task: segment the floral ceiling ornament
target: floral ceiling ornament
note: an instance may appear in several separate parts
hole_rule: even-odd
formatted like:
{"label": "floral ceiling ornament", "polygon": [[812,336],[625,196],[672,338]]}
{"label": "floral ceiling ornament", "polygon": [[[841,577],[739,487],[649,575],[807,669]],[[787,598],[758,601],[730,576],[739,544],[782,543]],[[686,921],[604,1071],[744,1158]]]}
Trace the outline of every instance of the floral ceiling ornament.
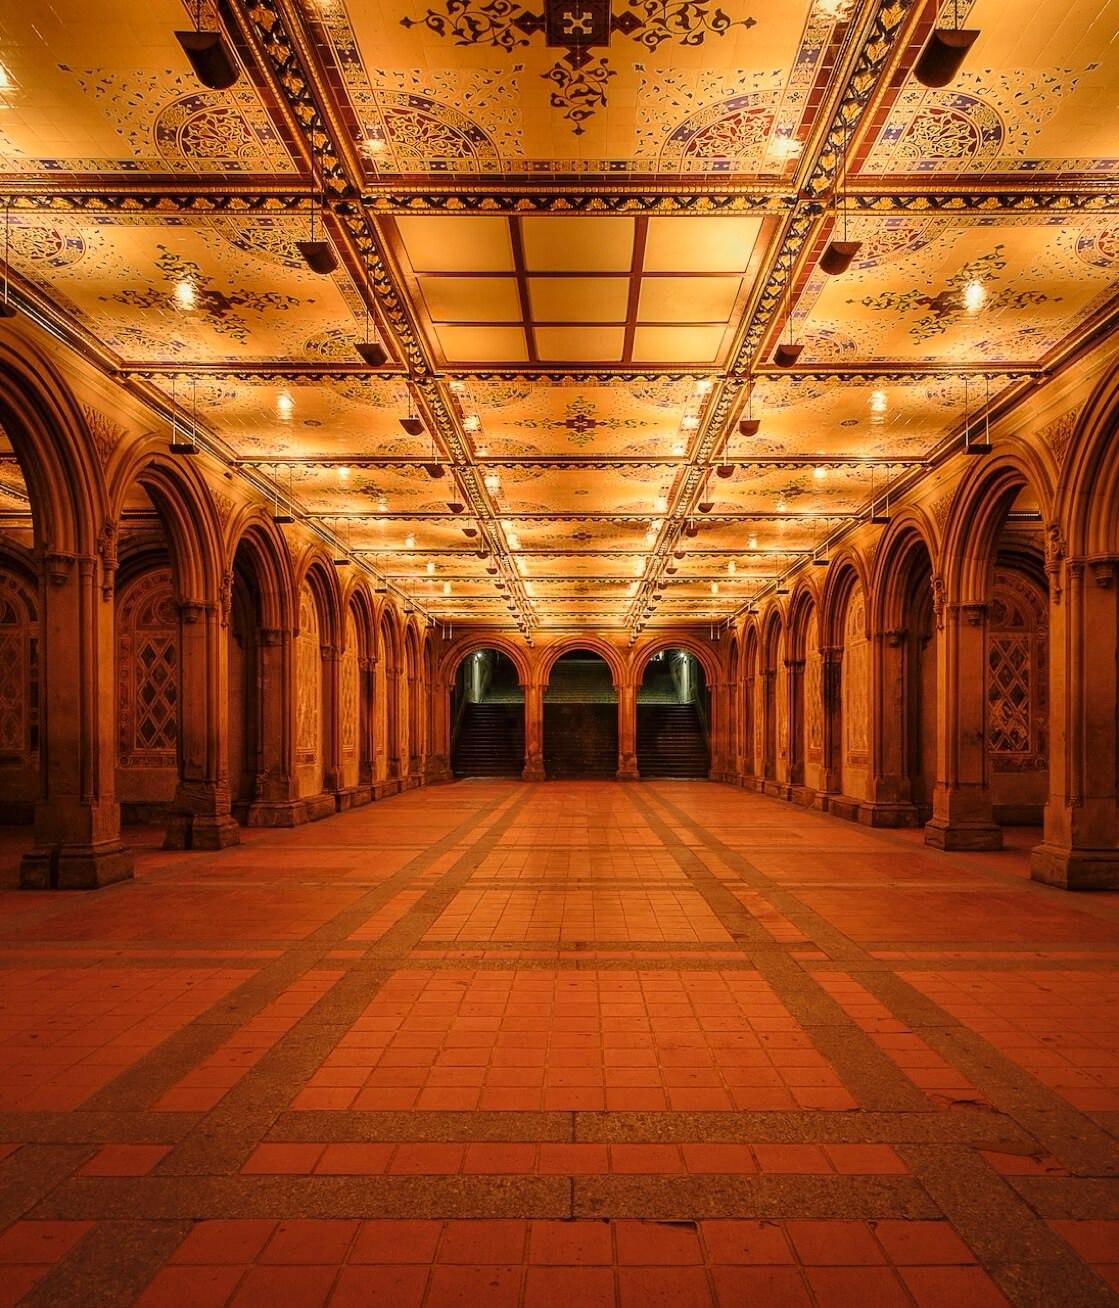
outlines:
{"label": "floral ceiling ornament", "polygon": [[634,40],[651,53],[667,40],[686,47],[702,45],[708,36],[723,36],[734,27],[752,28],[757,23],[753,17],[733,21],[719,6],[694,0],[544,0],[544,13],[531,12],[512,0],[442,0],[442,10],[430,7],[420,18],[405,17],[400,23],[407,28],[423,24],[432,32],[459,45],[500,49],[508,53],[531,44],[532,38],[544,32],[545,45],[565,51],[542,78],[552,84],[549,103],[562,110],[575,135],[583,134],[585,121],[606,106],[608,80],[617,74],[603,55],[595,59],[588,51],[609,46],[613,32]]}

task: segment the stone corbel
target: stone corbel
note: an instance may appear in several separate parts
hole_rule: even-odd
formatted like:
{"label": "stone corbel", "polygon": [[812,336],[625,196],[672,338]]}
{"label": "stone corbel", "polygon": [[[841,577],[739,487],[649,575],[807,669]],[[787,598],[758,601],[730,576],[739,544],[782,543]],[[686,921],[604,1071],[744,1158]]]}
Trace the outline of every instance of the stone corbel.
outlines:
{"label": "stone corbel", "polygon": [[196,600],[184,599],[179,602],[179,611],[182,623],[191,625],[199,623],[202,619],[207,607],[205,603]]}
{"label": "stone corbel", "polygon": [[1089,561],[1089,567],[1094,584],[1101,589],[1109,589],[1114,585],[1117,567],[1119,567],[1119,561],[1111,559]]}
{"label": "stone corbel", "polygon": [[258,632],[258,642],[261,646],[270,647],[281,646],[288,637],[289,633],[284,627],[259,627]]}
{"label": "stone corbel", "polygon": [[969,603],[959,605],[959,610],[965,625],[975,627],[982,625],[986,612],[987,605],[979,603]]}
{"label": "stone corbel", "polygon": [[1065,556],[1065,542],[1059,524],[1052,522],[1046,526],[1044,569],[1048,579],[1049,588],[1054,604],[1060,605],[1062,592],[1061,579],[1061,563]]}
{"label": "stone corbel", "polygon": [[103,600],[107,601],[112,598],[114,592],[115,574],[118,564],[117,541],[117,529],[114,523],[105,522],[98,535],[97,548],[101,561],[102,577],[101,588]]}
{"label": "stone corbel", "polygon": [[908,636],[908,631],[904,628],[886,630],[881,633],[885,644],[891,648],[898,648],[904,644]]}

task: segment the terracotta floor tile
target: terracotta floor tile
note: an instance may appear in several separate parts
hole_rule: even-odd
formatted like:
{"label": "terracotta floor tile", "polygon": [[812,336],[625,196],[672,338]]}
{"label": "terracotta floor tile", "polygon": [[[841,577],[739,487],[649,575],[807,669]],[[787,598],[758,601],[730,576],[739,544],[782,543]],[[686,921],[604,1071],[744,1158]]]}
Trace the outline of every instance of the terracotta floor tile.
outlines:
{"label": "terracotta floor tile", "polygon": [[193,1308],[223,1308],[246,1271],[242,1266],[192,1266],[167,1266],[160,1270],[135,1302],[135,1308],[181,1308],[188,1303]]}
{"label": "terracotta floor tile", "polygon": [[713,1300],[707,1275],[700,1267],[624,1267],[619,1270],[618,1277],[620,1308],[711,1308]]}
{"label": "terracotta floor tile", "polygon": [[273,1308],[282,1303],[285,1308],[320,1308],[326,1304],[337,1275],[337,1267],[333,1265],[255,1266],[248,1269],[230,1301],[230,1308]]}
{"label": "terracotta floor tile", "polygon": [[346,1266],[341,1269],[329,1301],[330,1308],[422,1308],[430,1273],[427,1266]]}
{"label": "terracotta floor tile", "polygon": [[524,1260],[527,1225],[524,1221],[501,1220],[447,1222],[438,1253],[439,1263],[472,1265],[487,1264],[519,1264]]}
{"label": "terracotta floor tile", "polygon": [[439,1221],[370,1220],[362,1222],[349,1254],[349,1263],[420,1263],[427,1264],[433,1262],[443,1228]]}
{"label": "terracotta floor tile", "polygon": [[480,1265],[437,1266],[432,1269],[427,1296],[423,1308],[478,1308],[483,1305],[487,1308],[518,1308],[521,1302],[524,1269],[520,1266]]}
{"label": "terracotta floor tile", "polygon": [[[861,1308],[912,1308],[909,1297],[892,1269],[882,1267],[824,1266],[807,1267],[805,1274],[815,1298],[817,1308],[851,1308],[855,1304]],[[968,1302],[951,1299],[942,1301],[942,1305]]]}
{"label": "terracotta floor tile", "polygon": [[694,1223],[618,1221],[615,1227],[615,1237],[618,1261],[622,1265],[646,1265],[669,1266],[701,1263],[703,1261],[697,1230]]}
{"label": "terracotta floor tile", "polygon": [[728,1267],[714,1266],[711,1273],[714,1284],[718,1308],[815,1308],[800,1269],[781,1267]]}
{"label": "terracotta floor tile", "polygon": [[860,1222],[848,1221],[818,1221],[797,1220],[786,1223],[785,1228],[799,1261],[808,1266],[848,1266],[883,1263],[885,1259],[868,1226]]}
{"label": "terracotta floor tile", "polygon": [[358,1221],[329,1219],[317,1220],[286,1220],[279,1224],[257,1260],[263,1264],[313,1264],[336,1265],[344,1259],[357,1233],[359,1225]]}
{"label": "terracotta floor tile", "polygon": [[253,1262],[270,1239],[278,1225],[275,1221],[242,1219],[200,1221],[190,1231],[171,1257],[170,1263],[206,1265],[221,1264],[247,1264]]}

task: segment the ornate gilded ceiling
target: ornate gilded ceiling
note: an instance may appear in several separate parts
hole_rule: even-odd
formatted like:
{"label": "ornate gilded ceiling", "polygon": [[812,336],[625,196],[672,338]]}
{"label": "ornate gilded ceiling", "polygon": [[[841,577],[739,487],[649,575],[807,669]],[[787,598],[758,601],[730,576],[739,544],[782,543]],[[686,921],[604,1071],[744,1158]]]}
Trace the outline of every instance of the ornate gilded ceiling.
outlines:
{"label": "ornate gilded ceiling", "polygon": [[[965,422],[989,404],[1008,404],[1115,318],[1119,254],[1119,0],[960,0],[959,23],[981,31],[957,79],[939,91],[920,86],[910,72],[932,25],[952,25],[954,5],[915,0],[295,0],[203,2],[202,25],[223,31],[241,72],[228,91],[201,87],[172,34],[193,24],[194,0],[59,0],[50,6],[10,5],[0,21],[0,142],[13,292],[23,307],[92,352],[160,413],[173,406],[208,448],[443,623],[621,628],[724,619],[830,546],[871,508],[959,447]],[[312,273],[295,245],[311,236],[311,218],[339,257],[331,275]],[[818,264],[829,239],[862,242],[848,271],[829,278]],[[356,354],[367,320],[389,359],[372,370]],[[792,368],[774,362],[774,347],[790,340],[804,346]],[[0,508],[20,498],[5,464]]]}

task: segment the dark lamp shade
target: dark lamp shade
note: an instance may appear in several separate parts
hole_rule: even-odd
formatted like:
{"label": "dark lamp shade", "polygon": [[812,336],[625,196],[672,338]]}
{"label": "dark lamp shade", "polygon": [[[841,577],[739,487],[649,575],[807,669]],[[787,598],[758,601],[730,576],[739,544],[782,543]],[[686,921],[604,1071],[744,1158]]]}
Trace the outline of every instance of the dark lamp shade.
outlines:
{"label": "dark lamp shade", "polygon": [[324,275],[332,273],[338,266],[337,256],[329,242],[324,240],[297,241],[296,245],[299,252],[311,270],[317,274]]}
{"label": "dark lamp shade", "polygon": [[706,514],[710,512],[714,506],[714,502],[708,501],[698,503],[697,507],[700,512]]}
{"label": "dark lamp shade", "polygon": [[715,470],[717,476],[723,479],[728,479],[732,477],[735,470],[733,465],[722,464],[724,465],[717,465]]}
{"label": "dark lamp shade", "polygon": [[399,419],[401,426],[406,433],[413,436],[419,436],[424,430],[424,423],[419,417],[413,416],[410,416]]}
{"label": "dark lamp shade", "polygon": [[938,88],[945,86],[954,79],[971,47],[979,34],[977,29],[938,29],[933,30],[914,68],[916,80],[927,87]]}
{"label": "dark lamp shade", "polygon": [[209,89],[222,91],[235,83],[239,75],[239,69],[220,33],[211,31],[176,31],[175,36],[187,57],[198,80]]}
{"label": "dark lamp shade", "polygon": [[355,342],[355,349],[367,366],[372,367],[378,367],[387,362],[388,355],[381,343],[375,340]]}
{"label": "dark lamp shade", "polygon": [[0,318],[13,318],[18,315],[18,311],[15,305],[9,301],[4,300],[0,302]]}
{"label": "dark lamp shade", "polygon": [[774,362],[781,367],[791,367],[797,362],[805,346],[801,343],[784,343],[777,346],[774,352]]}
{"label": "dark lamp shade", "polygon": [[832,241],[827,246],[819,261],[819,268],[828,275],[839,275],[846,272],[861,246],[861,241]]}
{"label": "dark lamp shade", "polygon": [[441,479],[445,474],[445,470],[441,464],[432,462],[421,465],[427,473],[432,479]]}
{"label": "dark lamp shade", "polygon": [[739,432],[744,436],[751,437],[757,434],[760,428],[761,420],[757,418],[744,418],[739,421]]}
{"label": "dark lamp shade", "polygon": [[179,438],[170,441],[168,447],[170,453],[177,455],[191,456],[199,453],[199,449],[193,441]]}

